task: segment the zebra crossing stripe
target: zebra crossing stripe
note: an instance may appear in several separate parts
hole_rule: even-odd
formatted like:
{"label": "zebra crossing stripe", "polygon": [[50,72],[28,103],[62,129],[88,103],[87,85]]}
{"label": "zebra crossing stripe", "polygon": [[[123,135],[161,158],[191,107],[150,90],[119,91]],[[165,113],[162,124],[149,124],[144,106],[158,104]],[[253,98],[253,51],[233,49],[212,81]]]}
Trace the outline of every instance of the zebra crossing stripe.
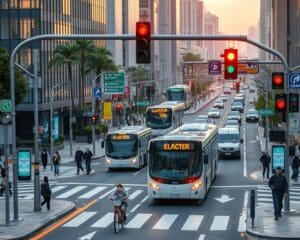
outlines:
{"label": "zebra crossing stripe", "polygon": [[77,198],[81,199],[88,199],[99,193],[108,187],[98,186],[100,187],[97,187],[82,195]]}
{"label": "zebra crossing stripe", "polygon": [[229,221],[229,216],[214,216],[213,222],[210,228],[210,231],[225,231],[227,228]]}
{"label": "zebra crossing stripe", "polygon": [[204,216],[202,215],[190,215],[185,222],[181,229],[183,231],[197,231],[202,222]]}
{"label": "zebra crossing stripe", "polygon": [[24,197],[21,199],[30,200],[34,198],[34,194],[33,193],[29,193],[31,194],[28,194]]}
{"label": "zebra crossing stripe", "polygon": [[144,191],[142,190],[137,190],[135,191],[131,194],[129,196],[129,200],[133,200],[134,199]]}
{"label": "zebra crossing stripe", "polygon": [[92,217],[98,213],[96,212],[83,212],[77,216],[70,221],[63,225],[63,227],[78,227]]}
{"label": "zebra crossing stripe", "polygon": [[68,191],[57,196],[56,197],[56,198],[65,199],[71,196],[84,189],[88,187],[86,186],[78,186]]}
{"label": "zebra crossing stripe", "polygon": [[177,214],[164,214],[155,225],[154,225],[152,229],[157,230],[168,230],[171,226],[178,216]]}
{"label": "zebra crossing stripe", "polygon": [[114,213],[110,212],[109,212],[93,224],[91,227],[100,228],[105,228],[111,224],[112,222],[113,224]]}
{"label": "zebra crossing stripe", "polygon": [[199,240],[204,240],[205,239],[205,235],[204,234],[200,234],[200,235],[198,239]]}
{"label": "zebra crossing stripe", "polygon": [[152,215],[153,214],[138,213],[140,214],[137,214],[127,225],[126,223],[126,228],[133,229],[140,229],[149,219]]}
{"label": "zebra crossing stripe", "polygon": [[61,190],[66,188],[68,186],[57,186],[51,189],[52,193],[55,193]]}

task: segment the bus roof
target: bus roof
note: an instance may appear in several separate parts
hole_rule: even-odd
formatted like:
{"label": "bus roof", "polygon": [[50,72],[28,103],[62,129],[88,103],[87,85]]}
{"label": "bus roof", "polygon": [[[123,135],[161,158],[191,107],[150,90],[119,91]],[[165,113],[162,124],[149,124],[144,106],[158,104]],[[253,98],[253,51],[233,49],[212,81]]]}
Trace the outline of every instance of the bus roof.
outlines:
{"label": "bus roof", "polygon": [[152,133],[152,129],[145,126],[125,126],[127,127],[123,127],[120,129],[114,130],[107,133],[110,134],[132,134],[140,136],[138,137],[146,135],[151,135]]}
{"label": "bus roof", "polygon": [[185,108],[185,104],[183,102],[171,101],[167,101],[165,102],[164,102],[160,104],[152,106],[147,108],[148,111],[148,109],[159,108],[166,108],[174,110],[184,110]]}
{"label": "bus roof", "polygon": [[191,90],[191,86],[184,84],[178,84],[173,86],[172,86],[167,89],[167,90],[182,88],[186,90]]}

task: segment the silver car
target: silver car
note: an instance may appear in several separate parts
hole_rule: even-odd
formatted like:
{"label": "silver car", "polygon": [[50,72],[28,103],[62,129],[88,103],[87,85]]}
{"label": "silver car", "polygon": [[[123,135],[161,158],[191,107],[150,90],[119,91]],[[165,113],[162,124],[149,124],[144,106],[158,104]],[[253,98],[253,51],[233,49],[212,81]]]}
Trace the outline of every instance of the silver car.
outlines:
{"label": "silver car", "polygon": [[218,108],[210,108],[208,113],[208,117],[211,118],[220,118],[220,112]]}
{"label": "silver car", "polygon": [[224,108],[224,102],[222,100],[218,100],[214,102],[213,107],[216,108]]}
{"label": "silver car", "polygon": [[257,122],[259,118],[258,111],[257,111],[254,109],[249,109],[246,113],[246,122]]}

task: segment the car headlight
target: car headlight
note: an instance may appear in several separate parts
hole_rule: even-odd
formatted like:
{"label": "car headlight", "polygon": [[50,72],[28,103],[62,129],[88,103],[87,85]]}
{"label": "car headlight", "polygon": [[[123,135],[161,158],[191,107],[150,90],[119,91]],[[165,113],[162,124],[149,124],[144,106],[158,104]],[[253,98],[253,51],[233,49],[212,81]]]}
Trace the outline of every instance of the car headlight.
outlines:
{"label": "car headlight", "polygon": [[199,180],[200,181],[196,181],[192,186],[192,190],[196,190],[200,188],[202,184],[203,183]]}
{"label": "car headlight", "polygon": [[149,182],[149,187],[155,190],[159,190],[159,188],[158,184],[152,181]]}

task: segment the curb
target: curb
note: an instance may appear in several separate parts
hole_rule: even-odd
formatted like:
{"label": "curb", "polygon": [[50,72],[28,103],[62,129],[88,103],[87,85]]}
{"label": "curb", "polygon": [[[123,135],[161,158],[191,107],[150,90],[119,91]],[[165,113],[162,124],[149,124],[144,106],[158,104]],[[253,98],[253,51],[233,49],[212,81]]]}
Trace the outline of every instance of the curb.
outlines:
{"label": "curb", "polygon": [[218,95],[212,98],[199,108],[200,109],[195,110],[195,112],[191,113],[184,113],[184,115],[192,115],[200,111],[201,110],[217,98],[220,96]]}
{"label": "curb", "polygon": [[256,237],[262,239],[260,238],[267,239],[286,239],[284,240],[291,239],[299,239],[298,235],[297,237],[290,237],[278,236],[274,236],[266,235],[250,230],[247,228],[246,231],[247,235],[251,236],[252,237]]}

